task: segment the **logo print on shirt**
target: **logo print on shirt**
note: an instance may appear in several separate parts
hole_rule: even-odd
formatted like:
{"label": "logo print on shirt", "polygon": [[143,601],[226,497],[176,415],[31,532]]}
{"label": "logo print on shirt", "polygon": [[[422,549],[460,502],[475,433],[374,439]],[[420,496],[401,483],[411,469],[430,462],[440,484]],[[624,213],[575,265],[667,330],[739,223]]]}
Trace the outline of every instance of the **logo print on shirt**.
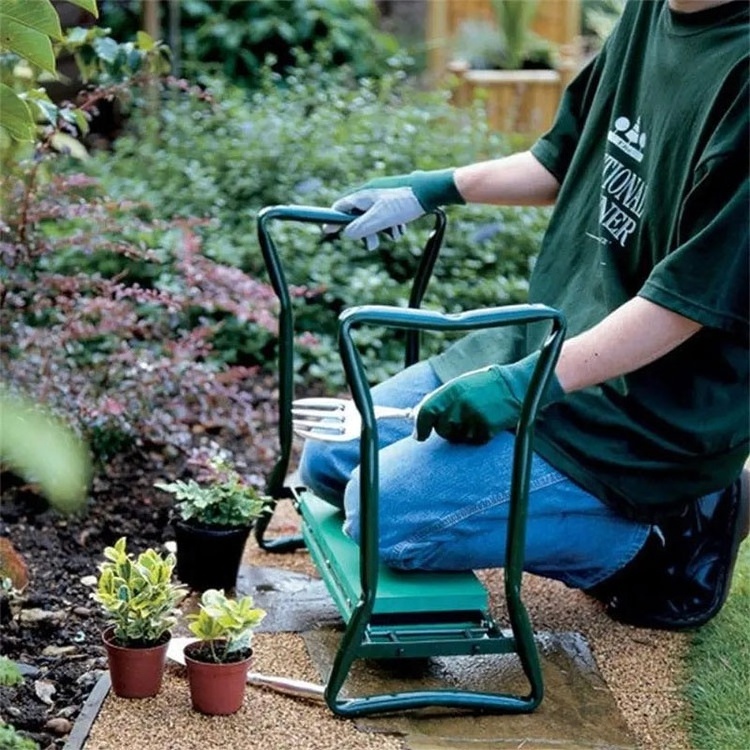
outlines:
{"label": "logo print on shirt", "polygon": [[604,156],[600,201],[598,241],[603,245],[613,241],[624,248],[629,238],[636,230],[645,209],[646,184],[639,172],[646,144],[646,134],[642,128],[640,116],[633,125],[628,117],[620,116],[615,120],[613,128],[609,131],[607,139],[615,148],[608,149]]}
{"label": "logo print on shirt", "polygon": [[615,121],[613,129],[608,132],[608,140],[618,147],[636,161],[640,163],[643,159],[646,142],[646,134],[641,129],[641,121],[640,116],[632,126],[630,121],[627,117],[621,116]]}

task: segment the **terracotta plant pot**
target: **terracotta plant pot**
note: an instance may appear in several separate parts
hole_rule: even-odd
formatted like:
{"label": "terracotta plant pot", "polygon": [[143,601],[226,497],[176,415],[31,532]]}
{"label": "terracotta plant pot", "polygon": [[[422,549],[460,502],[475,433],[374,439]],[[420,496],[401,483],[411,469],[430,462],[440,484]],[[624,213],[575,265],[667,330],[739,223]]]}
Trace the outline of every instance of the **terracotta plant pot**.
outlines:
{"label": "terracotta plant pot", "polygon": [[207,646],[202,642],[189,644],[184,650],[192,705],[193,709],[201,713],[211,715],[229,715],[237,712],[243,704],[248,671],[251,663],[252,650],[243,661],[227,663],[211,663],[200,660],[200,652]]}
{"label": "terracotta plant pot", "polygon": [[166,659],[167,648],[171,634],[165,633],[161,642],[152,647],[132,648],[120,646],[113,642],[114,627],[110,627],[103,632],[102,639],[106,649],[112,688],[115,695],[124,698],[143,698],[155,696],[161,688]]}
{"label": "terracotta plant pot", "polygon": [[180,581],[198,591],[214,588],[228,591],[235,588],[242,555],[251,527],[219,527],[215,528],[196,526],[176,519],[173,523],[175,531],[177,550],[176,574]]}

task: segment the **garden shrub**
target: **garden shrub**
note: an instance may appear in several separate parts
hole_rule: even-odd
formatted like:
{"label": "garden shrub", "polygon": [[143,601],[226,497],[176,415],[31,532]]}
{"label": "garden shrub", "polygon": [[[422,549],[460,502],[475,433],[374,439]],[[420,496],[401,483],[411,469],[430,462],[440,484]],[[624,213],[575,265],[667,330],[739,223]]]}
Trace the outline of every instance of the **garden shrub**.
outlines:
{"label": "garden shrub", "polygon": [[[263,87],[249,98],[216,80],[211,90],[211,102],[173,93],[165,98],[156,118],[134,118],[132,132],[116,141],[113,153],[100,154],[88,167],[120,200],[139,195],[158,218],[201,217],[209,221],[198,229],[207,255],[216,261],[239,267],[256,279],[266,278],[255,234],[255,218],[261,206],[282,203],[328,205],[344,191],[374,176],[461,164],[502,155],[509,147],[502,137],[488,130],[482,109],[458,110],[449,105],[447,92],[428,93],[413,87],[398,67],[381,79],[353,82],[344,70],[326,72],[324,63],[312,63],[288,76],[282,88],[277,77],[266,72]],[[321,243],[321,232],[315,227],[279,223],[273,227],[289,282],[306,287],[297,299],[298,331],[308,333],[299,372],[340,385],[343,381],[335,341],[337,313],[346,306],[363,303],[402,304],[431,222],[426,218],[414,225],[399,243],[384,241],[380,250],[368,254],[358,242]],[[525,300],[529,273],[547,220],[545,209],[471,207],[450,209],[449,230],[425,304],[451,312]],[[227,324],[213,341],[216,355],[229,362],[273,364],[266,339],[257,340],[247,326]],[[374,381],[396,370],[400,357],[396,345],[382,339],[379,333],[360,332]],[[442,345],[440,336],[430,337],[433,348]]]}
{"label": "garden shrub", "polygon": [[[181,0],[179,22],[182,67],[181,74],[193,80],[200,80],[206,75],[221,74],[238,85],[251,89],[259,85],[265,61],[272,57],[274,70],[283,75],[298,64],[301,53],[314,58],[322,54],[331,66],[349,64],[358,76],[378,76],[384,71],[386,59],[397,52],[396,38],[377,30],[378,15],[373,0],[199,0]],[[116,38],[126,38],[135,34],[140,24],[142,2],[138,0],[103,1],[102,5],[102,24],[110,26]],[[166,29],[168,5],[162,4],[162,25]]]}
{"label": "garden shrub", "polygon": [[[158,90],[154,76],[163,73],[168,51],[141,32],[134,43],[118,44],[102,28],[72,29],[62,37],[51,5],[41,4],[39,17],[55,36],[56,52],[72,54],[85,85],[74,102],[53,103],[39,86],[37,70],[17,54],[1,56],[0,72],[15,88],[21,107],[28,107],[34,130],[2,128],[0,251],[0,405],[14,425],[9,409],[20,394],[68,419],[102,463],[132,443],[141,448],[158,447],[171,456],[202,451],[200,436],[212,435],[228,426],[240,440],[253,433],[255,369],[241,366],[225,367],[213,354],[211,342],[227,321],[250,328],[258,346],[275,331],[274,298],[270,288],[236,268],[220,264],[203,255],[194,220],[152,222],[149,209],[133,201],[112,201],[91,178],[77,170],[89,156],[80,139],[86,135],[90,118],[102,101],[118,98],[150,107]],[[12,453],[0,455],[14,469],[30,467],[30,462]],[[31,468],[30,474],[44,486],[42,471]],[[2,10],[18,12],[18,3]],[[47,445],[40,434],[36,447]]]}
{"label": "garden shrub", "polygon": [[[38,183],[30,176],[4,176],[7,214],[0,230],[0,249],[4,266],[0,291],[0,343],[4,387],[23,392],[70,419],[87,440],[95,456],[103,461],[131,445],[166,448],[168,453],[191,455],[195,433],[211,434],[229,426],[238,438],[253,433],[253,369],[239,366],[221,368],[212,356],[211,339],[229,316],[271,337],[276,325],[272,290],[238,269],[220,265],[204,256],[192,223],[150,225],[139,219],[131,204],[113,201],[100,193],[90,177],[69,173]],[[115,277],[75,268],[77,259],[83,269],[87,258],[109,256],[119,259],[122,267]],[[128,265],[151,271],[140,278],[158,280],[158,285],[128,278]],[[148,244],[134,239],[139,235],[149,238]]]}

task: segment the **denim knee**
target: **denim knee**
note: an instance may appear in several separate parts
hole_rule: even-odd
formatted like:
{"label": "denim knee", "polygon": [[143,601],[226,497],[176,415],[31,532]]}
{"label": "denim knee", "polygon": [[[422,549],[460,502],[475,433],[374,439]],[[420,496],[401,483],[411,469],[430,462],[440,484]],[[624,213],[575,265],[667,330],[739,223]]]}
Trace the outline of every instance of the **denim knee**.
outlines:
{"label": "denim knee", "polygon": [[339,462],[334,455],[335,447],[328,443],[312,440],[306,440],[299,463],[298,470],[301,482],[316,495],[339,508],[343,508],[343,498],[346,481],[335,468]]}
{"label": "denim knee", "polygon": [[[405,562],[403,548],[405,543],[410,541],[420,531],[420,523],[413,523],[412,514],[399,512],[399,498],[403,496],[403,488],[399,489],[396,494],[391,495],[386,487],[381,486],[378,493],[378,519],[379,523],[378,548],[379,558],[386,564],[398,568],[416,567]],[[345,511],[344,532],[359,545],[361,539],[360,514],[360,499],[361,485],[359,468],[356,468],[346,486],[343,500]],[[414,544],[409,543],[409,550],[413,551],[419,545],[415,542]]]}

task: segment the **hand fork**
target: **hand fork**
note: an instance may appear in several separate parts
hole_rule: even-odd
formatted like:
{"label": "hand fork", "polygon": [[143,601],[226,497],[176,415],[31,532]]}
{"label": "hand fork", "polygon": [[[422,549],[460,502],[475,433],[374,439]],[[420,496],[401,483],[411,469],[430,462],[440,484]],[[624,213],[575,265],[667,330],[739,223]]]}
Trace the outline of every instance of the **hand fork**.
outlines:
{"label": "hand fork", "polygon": [[[292,425],[294,433],[300,437],[331,442],[343,442],[359,437],[361,432],[361,416],[354,402],[346,399],[323,397],[312,397],[295,400],[292,404]],[[375,418],[397,418],[414,420],[417,408],[401,408],[375,405],[373,409]]]}

